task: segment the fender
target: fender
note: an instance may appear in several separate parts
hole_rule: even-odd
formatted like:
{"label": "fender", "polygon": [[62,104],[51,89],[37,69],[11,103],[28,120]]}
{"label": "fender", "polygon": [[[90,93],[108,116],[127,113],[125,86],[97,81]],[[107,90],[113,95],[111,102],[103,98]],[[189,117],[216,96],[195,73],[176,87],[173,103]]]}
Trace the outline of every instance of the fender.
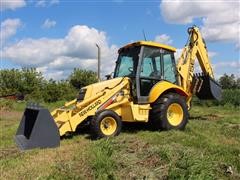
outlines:
{"label": "fender", "polygon": [[184,89],[179,86],[178,86],[167,81],[161,81],[159,82],[158,83],[154,85],[149,94],[149,103],[151,103],[155,102],[155,100],[165,92],[169,90],[172,90],[181,95],[187,97],[190,95],[184,91]]}

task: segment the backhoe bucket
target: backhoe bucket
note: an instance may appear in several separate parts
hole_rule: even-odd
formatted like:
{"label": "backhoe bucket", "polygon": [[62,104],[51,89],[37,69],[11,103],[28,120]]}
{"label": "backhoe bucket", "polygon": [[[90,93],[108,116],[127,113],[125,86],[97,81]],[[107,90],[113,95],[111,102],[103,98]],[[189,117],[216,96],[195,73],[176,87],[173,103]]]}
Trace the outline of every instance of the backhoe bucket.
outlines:
{"label": "backhoe bucket", "polygon": [[213,79],[208,75],[199,75],[201,74],[195,76],[201,81],[201,83],[200,87],[196,92],[196,96],[200,99],[206,100],[210,99],[221,100],[222,96],[222,90],[220,85]]}
{"label": "backhoe bucket", "polygon": [[16,142],[18,146],[21,150],[24,150],[36,148],[49,148],[56,147],[60,145],[60,137],[58,129],[49,111],[46,109],[37,105],[32,104],[27,106],[24,113],[16,134],[15,139]]}

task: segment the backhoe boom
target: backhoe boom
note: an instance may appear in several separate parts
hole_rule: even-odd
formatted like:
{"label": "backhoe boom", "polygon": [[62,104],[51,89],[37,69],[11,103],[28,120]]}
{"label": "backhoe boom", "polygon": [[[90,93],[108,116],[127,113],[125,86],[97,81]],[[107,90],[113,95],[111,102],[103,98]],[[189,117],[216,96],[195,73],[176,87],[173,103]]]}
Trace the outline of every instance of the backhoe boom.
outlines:
{"label": "backhoe boom", "polygon": [[[195,92],[200,99],[208,99],[206,98],[212,99],[212,98],[216,99],[220,99],[221,94],[219,85],[214,81],[214,76],[206,45],[204,40],[199,30],[196,26],[195,26],[188,28],[189,37],[188,41],[182,52],[182,53],[178,61],[177,68],[177,70],[179,74],[179,82],[182,87],[186,92],[190,94],[190,98]],[[203,73],[199,75],[195,75],[194,72],[195,59],[197,59],[201,68],[202,72]],[[209,90],[210,95],[202,95],[203,92],[204,91],[204,93]],[[202,92],[200,95],[198,92]]]}

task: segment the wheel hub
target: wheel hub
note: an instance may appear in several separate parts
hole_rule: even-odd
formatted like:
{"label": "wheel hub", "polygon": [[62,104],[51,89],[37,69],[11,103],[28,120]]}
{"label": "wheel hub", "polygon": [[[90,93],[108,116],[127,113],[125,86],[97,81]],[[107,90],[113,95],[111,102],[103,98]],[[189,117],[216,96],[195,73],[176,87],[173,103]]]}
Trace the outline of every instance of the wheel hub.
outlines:
{"label": "wheel hub", "polygon": [[101,121],[100,128],[103,134],[107,135],[108,136],[113,135],[117,128],[117,124],[114,118],[110,117],[106,117]]}
{"label": "wheel hub", "polygon": [[173,126],[178,126],[180,123],[181,125],[181,123],[183,119],[183,110],[180,104],[174,103],[172,104],[168,107],[167,114],[167,118],[169,123]]}

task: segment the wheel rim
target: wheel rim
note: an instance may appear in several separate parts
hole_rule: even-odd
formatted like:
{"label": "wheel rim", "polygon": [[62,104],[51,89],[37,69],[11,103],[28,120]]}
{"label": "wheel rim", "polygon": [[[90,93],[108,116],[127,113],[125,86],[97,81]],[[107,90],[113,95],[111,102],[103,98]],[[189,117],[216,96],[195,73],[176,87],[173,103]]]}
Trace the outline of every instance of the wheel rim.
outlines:
{"label": "wheel rim", "polygon": [[176,104],[178,103],[174,103],[170,105],[167,110],[167,118],[169,123],[173,126],[177,126],[182,122],[183,118],[183,110],[181,106],[182,105]]}
{"label": "wheel rim", "polygon": [[106,117],[101,121],[100,128],[103,134],[108,136],[113,134],[116,130],[117,128],[117,124],[114,118],[110,117]]}

